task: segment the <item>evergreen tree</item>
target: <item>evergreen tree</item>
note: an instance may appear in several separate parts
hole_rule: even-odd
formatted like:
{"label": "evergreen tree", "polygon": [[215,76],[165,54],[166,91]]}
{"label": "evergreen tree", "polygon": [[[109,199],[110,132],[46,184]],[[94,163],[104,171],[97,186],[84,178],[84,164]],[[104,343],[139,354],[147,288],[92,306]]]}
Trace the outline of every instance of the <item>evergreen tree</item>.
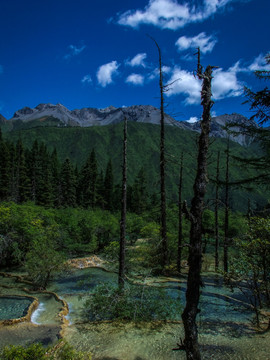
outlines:
{"label": "evergreen tree", "polygon": [[41,177],[42,177],[41,162],[39,151],[39,146],[37,140],[35,140],[32,146],[31,150],[28,154],[27,159],[28,171],[28,175],[30,180],[31,188],[30,197],[32,201],[36,203],[37,199],[38,187],[40,185]]}
{"label": "evergreen tree", "polygon": [[37,197],[37,204],[45,206],[52,206],[53,204],[53,190],[52,179],[51,162],[51,158],[49,154],[46,145],[42,144],[40,145],[39,154],[41,167],[41,171],[42,175],[39,182]]}
{"label": "evergreen tree", "polygon": [[81,172],[79,175],[79,179],[78,194],[79,202],[82,206],[86,208],[90,206],[91,208],[95,207],[97,198],[97,182],[98,170],[96,156],[93,148],[86,162],[82,168]]}
{"label": "evergreen tree", "polygon": [[75,207],[76,203],[76,185],[75,187],[76,181],[73,167],[69,159],[66,159],[62,165],[60,175],[60,190],[61,192],[60,205],[64,207]]}
{"label": "evergreen tree", "polygon": [[112,211],[113,209],[113,201],[114,185],[113,172],[111,159],[110,159],[107,164],[105,176],[104,181],[104,209]]}
{"label": "evergreen tree", "polygon": [[51,170],[52,194],[52,200],[53,204],[55,207],[59,207],[60,205],[60,164],[57,153],[55,147],[51,155],[51,159],[50,164]]}
{"label": "evergreen tree", "polygon": [[135,181],[133,187],[132,186],[131,210],[136,213],[139,214],[143,213],[146,210],[148,206],[148,198],[147,187],[145,171],[143,167],[139,170],[139,171],[135,179]]}
{"label": "evergreen tree", "polygon": [[102,169],[98,174],[97,176],[96,185],[96,206],[101,208],[104,209],[104,177]]}
{"label": "evergreen tree", "polygon": [[0,140],[0,155],[1,153],[0,160],[0,201],[6,200],[9,198],[10,192],[11,172],[11,155],[7,143],[1,139]]}
{"label": "evergreen tree", "polygon": [[19,203],[25,202],[26,201],[30,199],[30,181],[27,172],[27,170],[25,158],[25,152],[21,139],[19,139],[16,144],[15,161],[15,201]]}

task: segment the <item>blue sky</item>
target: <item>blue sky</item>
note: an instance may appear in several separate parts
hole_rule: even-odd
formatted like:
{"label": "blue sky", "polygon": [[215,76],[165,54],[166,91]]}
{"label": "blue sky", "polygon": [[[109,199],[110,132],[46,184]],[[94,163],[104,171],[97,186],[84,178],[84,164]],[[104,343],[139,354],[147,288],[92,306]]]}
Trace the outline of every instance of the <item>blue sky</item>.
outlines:
{"label": "blue sky", "polygon": [[255,80],[252,70],[265,68],[264,57],[270,50],[269,32],[270,0],[264,0],[117,0],[75,0],[0,0],[0,114],[10,119],[15,111],[25,106],[34,107],[41,103],[60,103],[70,109],[89,107],[103,108],[112,105],[116,107],[144,104],[159,106],[159,94],[157,70],[158,62],[158,53],[154,44],[147,34],[156,39],[162,51],[165,81],[169,83],[175,81],[166,94],[166,112],[180,120],[194,120],[200,118],[202,111],[200,104],[200,83],[192,76],[196,66],[195,48],[200,45],[202,53],[202,66],[213,65],[220,67],[214,71],[213,94],[215,101],[212,114],[219,114],[238,112],[247,116],[251,115],[247,105],[243,105],[243,85],[256,89],[266,85]]}

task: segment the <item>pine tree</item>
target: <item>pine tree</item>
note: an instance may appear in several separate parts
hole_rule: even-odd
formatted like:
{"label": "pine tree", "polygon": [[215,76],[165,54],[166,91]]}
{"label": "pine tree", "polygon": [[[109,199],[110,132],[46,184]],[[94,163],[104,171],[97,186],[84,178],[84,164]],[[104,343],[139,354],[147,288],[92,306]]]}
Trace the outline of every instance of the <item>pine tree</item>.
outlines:
{"label": "pine tree", "polygon": [[131,211],[132,211],[138,214],[141,214],[147,209],[148,205],[148,196],[146,178],[145,171],[143,167],[139,170],[139,171],[136,177],[132,188],[130,188],[131,194]]}
{"label": "pine tree", "polygon": [[42,177],[41,162],[39,151],[39,145],[36,139],[33,144],[30,152],[28,153],[27,160],[28,175],[30,180],[31,188],[30,197],[33,202],[36,203],[37,199],[38,187],[40,185],[41,177]]}
{"label": "pine tree", "polygon": [[113,209],[113,201],[114,185],[113,172],[111,159],[110,159],[107,164],[105,176],[104,181],[104,209],[112,211]]}
{"label": "pine tree", "polygon": [[0,201],[7,200],[9,199],[10,193],[11,173],[11,155],[7,143],[1,139],[0,140],[0,155],[1,153],[0,160]]}
{"label": "pine tree", "polygon": [[79,175],[78,197],[80,205],[86,208],[89,207],[95,207],[96,203],[97,193],[97,179],[98,173],[97,162],[95,152],[93,148],[90,154]]}
{"label": "pine tree", "polygon": [[50,163],[51,173],[52,179],[51,177],[52,187],[52,200],[53,204],[55,207],[59,207],[60,205],[60,164],[57,153],[55,147],[51,155],[51,159]]}
{"label": "pine tree", "polygon": [[64,207],[75,207],[76,203],[76,185],[75,187],[76,181],[73,167],[69,159],[66,159],[62,165],[60,175],[60,184],[61,194],[60,205]]}
{"label": "pine tree", "polygon": [[26,201],[30,199],[30,181],[27,172],[27,170],[25,158],[25,152],[21,139],[19,139],[16,144],[15,159],[15,200],[17,203],[21,203]]}

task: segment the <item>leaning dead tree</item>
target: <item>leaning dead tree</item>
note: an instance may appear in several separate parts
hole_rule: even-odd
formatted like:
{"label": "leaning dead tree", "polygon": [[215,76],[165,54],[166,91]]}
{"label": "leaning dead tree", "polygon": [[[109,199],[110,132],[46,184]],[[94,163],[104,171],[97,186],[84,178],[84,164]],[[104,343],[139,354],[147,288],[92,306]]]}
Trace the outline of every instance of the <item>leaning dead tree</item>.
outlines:
{"label": "leaning dead tree", "polygon": [[204,72],[200,62],[200,50],[198,47],[198,59],[196,76],[202,81],[201,99],[201,103],[203,107],[203,113],[201,123],[200,121],[201,130],[198,147],[197,166],[196,176],[193,188],[194,195],[191,203],[191,207],[189,212],[185,201],[183,210],[191,223],[190,234],[189,253],[188,262],[189,268],[186,295],[186,305],[182,317],[184,326],[185,336],[178,349],[186,351],[186,358],[189,360],[200,360],[201,358],[198,340],[198,333],[196,321],[196,316],[200,311],[198,307],[200,295],[200,288],[202,284],[201,276],[202,256],[202,227],[203,201],[206,191],[206,186],[208,181],[207,176],[207,156],[209,145],[209,136],[211,120],[211,109],[213,105],[211,87],[213,66],[208,65]]}
{"label": "leaning dead tree", "polygon": [[126,248],[125,250],[126,236],[126,219],[127,197],[127,119],[125,116],[124,123],[124,130],[123,149],[123,153],[122,176],[122,189],[121,210],[120,233],[120,241],[119,264],[119,268],[118,281],[119,289],[123,289],[124,287],[126,273],[125,265],[126,267],[125,260],[125,254]]}

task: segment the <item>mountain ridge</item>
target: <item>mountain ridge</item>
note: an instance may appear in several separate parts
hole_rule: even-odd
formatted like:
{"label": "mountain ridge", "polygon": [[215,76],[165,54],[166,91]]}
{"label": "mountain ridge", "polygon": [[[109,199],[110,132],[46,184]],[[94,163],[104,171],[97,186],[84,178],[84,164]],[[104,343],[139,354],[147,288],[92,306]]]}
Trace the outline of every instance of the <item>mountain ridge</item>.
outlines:
{"label": "mountain ridge", "polygon": [[[160,125],[160,110],[151,105],[134,105],[127,107],[118,108],[111,106],[104,108],[86,108],[71,110],[60,104],[41,103],[34,108],[26,107],[16,111],[10,120],[6,119],[0,114],[0,124],[4,125],[8,131],[25,128],[40,126],[55,126],[62,127],[69,126],[74,127],[78,126],[81,127],[102,126],[114,124],[122,122],[126,116],[129,121],[155,124]],[[230,123],[237,124],[231,129],[236,133],[230,136],[231,140],[235,141],[241,145],[246,146],[252,141],[251,137],[241,134],[242,125],[245,124],[256,126],[256,123],[240,114],[233,113],[213,117],[212,119],[210,136],[224,138],[228,137],[228,132],[223,128]],[[165,125],[176,126],[183,129],[197,132],[201,131],[199,121],[191,124],[187,121],[178,121],[169,115],[165,113]]]}

